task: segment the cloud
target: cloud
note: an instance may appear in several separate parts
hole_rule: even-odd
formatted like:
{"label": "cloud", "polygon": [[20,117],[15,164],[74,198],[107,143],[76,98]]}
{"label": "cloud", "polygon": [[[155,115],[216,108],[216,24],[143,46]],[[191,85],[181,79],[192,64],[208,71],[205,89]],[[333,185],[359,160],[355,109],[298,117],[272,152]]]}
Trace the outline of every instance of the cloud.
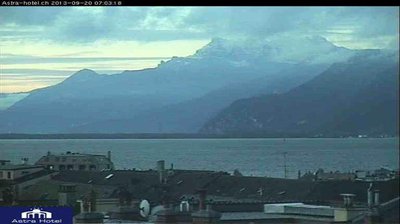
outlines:
{"label": "cloud", "polygon": [[194,10],[185,20],[187,26],[195,29],[199,29],[203,32],[225,37],[234,36],[252,36],[265,37],[289,33],[295,35],[311,35],[332,36],[333,33],[337,37],[346,38],[350,38],[354,41],[361,39],[372,41],[373,38],[392,37],[398,36],[399,30],[399,9],[396,7],[256,7],[226,7],[222,8],[202,8]]}
{"label": "cloud", "polygon": [[[217,36],[228,38],[244,36],[263,37],[285,33],[302,34],[314,34],[347,38],[350,36],[354,39],[361,38],[368,39],[398,36],[399,18],[399,7],[126,7],[122,8],[114,7],[104,7],[82,8],[78,7],[46,8],[10,8],[0,8],[0,27],[16,27],[20,30],[34,27],[38,28],[36,33],[37,37],[56,41],[80,43],[102,40],[169,41],[167,40],[208,39]],[[32,32],[26,35],[31,38]],[[20,33],[16,38],[22,38]]]}
{"label": "cloud", "polygon": [[[269,39],[285,40],[285,46],[294,45],[297,53],[301,52],[294,37],[311,36],[322,36],[336,45],[351,48],[378,48],[399,49],[399,7],[393,7],[1,7],[0,12],[0,47],[2,51],[0,57],[3,75],[7,72],[9,76],[0,86],[7,84],[7,92],[16,89],[30,89],[52,84],[61,80],[71,72],[84,68],[90,68],[102,73],[115,73],[122,70],[142,69],[156,66],[162,58],[190,55],[203,46],[213,37],[220,37],[230,39],[251,37],[251,41]],[[26,75],[26,80],[21,78]]]}
{"label": "cloud", "polygon": [[0,10],[0,25],[11,24],[19,24],[25,26],[42,26],[49,25],[53,24],[56,18],[61,14],[66,11],[71,9],[67,7],[51,7],[47,8],[41,7],[2,7]]}
{"label": "cloud", "polygon": [[25,64],[32,64],[39,63],[41,64],[56,63],[60,64],[65,63],[69,64],[72,63],[80,63],[97,62],[101,62],[106,63],[110,61],[135,61],[140,60],[138,61],[149,60],[163,60],[170,59],[170,57],[42,57],[26,55],[4,54],[0,55],[2,65],[7,65],[12,64],[10,65]]}

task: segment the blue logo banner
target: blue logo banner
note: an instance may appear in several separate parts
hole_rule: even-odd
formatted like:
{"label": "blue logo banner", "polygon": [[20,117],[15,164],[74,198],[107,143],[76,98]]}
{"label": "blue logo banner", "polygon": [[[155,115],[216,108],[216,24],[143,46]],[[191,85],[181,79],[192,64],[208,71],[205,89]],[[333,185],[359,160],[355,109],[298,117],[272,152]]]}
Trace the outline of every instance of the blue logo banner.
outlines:
{"label": "blue logo banner", "polygon": [[68,207],[22,207],[0,207],[0,224],[17,224],[21,223],[40,224],[48,224],[52,223],[61,224],[73,224],[73,213],[72,208]]}

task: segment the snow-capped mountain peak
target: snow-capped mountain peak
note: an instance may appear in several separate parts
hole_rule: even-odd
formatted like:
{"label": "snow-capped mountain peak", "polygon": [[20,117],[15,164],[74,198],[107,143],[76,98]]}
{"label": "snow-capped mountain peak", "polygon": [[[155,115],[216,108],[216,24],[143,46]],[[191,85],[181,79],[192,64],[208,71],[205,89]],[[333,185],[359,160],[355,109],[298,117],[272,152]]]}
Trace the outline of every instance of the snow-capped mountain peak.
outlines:
{"label": "snow-capped mountain peak", "polygon": [[309,63],[313,64],[338,62],[347,59],[353,55],[352,50],[337,46],[330,42],[326,38],[319,36],[309,36],[299,37],[279,36],[275,37],[262,39],[263,38],[242,38],[234,39],[214,38],[205,46],[197,51],[191,58],[203,59],[206,58],[218,58],[230,60],[235,62],[242,61],[264,61],[284,63]]}

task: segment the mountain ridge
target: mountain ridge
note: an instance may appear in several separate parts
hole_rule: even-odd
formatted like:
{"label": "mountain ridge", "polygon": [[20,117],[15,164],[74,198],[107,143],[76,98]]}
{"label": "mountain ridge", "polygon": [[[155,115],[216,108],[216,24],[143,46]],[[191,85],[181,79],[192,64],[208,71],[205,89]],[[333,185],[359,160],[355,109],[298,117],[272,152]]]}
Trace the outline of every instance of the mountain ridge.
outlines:
{"label": "mountain ridge", "polygon": [[[398,111],[398,95],[393,97],[381,93],[388,89],[394,93],[398,92],[398,61],[395,56],[389,56],[382,54],[375,58],[371,57],[367,51],[364,58],[357,55],[355,60],[351,60],[347,62],[334,64],[324,72],[311,80],[283,94],[269,95],[238,100],[225,109],[203,126],[201,133],[222,133],[226,134],[233,133],[281,132],[304,133],[316,135],[333,136],[357,134],[377,134],[372,124],[369,130],[362,130],[355,127],[353,131],[336,130],[334,125],[339,125],[339,121],[344,119],[343,116],[351,116],[344,111],[346,108],[356,114],[362,113],[361,108],[367,108],[373,105],[374,101],[366,99],[371,88],[389,73],[390,81],[382,84],[381,89],[375,88],[375,95],[369,97],[379,99],[379,96],[386,97],[391,104],[386,112],[391,114],[390,118],[392,125],[382,122],[388,125],[380,131],[382,135],[399,135],[396,126],[398,119],[391,113]],[[380,116],[374,115],[375,120],[386,116],[381,112]],[[343,120],[340,125],[347,126]],[[360,102],[364,99],[364,103]]]}
{"label": "mountain ridge", "polygon": [[[335,46],[325,39],[307,38],[301,41],[311,47],[316,39],[315,47],[310,50],[302,49],[305,53],[292,52],[298,44],[290,42],[288,49],[284,48],[284,40],[273,40],[254,42],[251,46],[238,42],[221,39],[214,40],[191,56],[185,57],[174,57],[169,61],[161,63],[155,68],[124,72],[111,75],[100,74],[88,69],[82,69],[59,84],[34,91],[28,96],[1,113],[0,118],[0,133],[18,132],[23,133],[40,133],[109,132],[112,128],[114,132],[128,131],[138,133],[145,131],[174,133],[183,132],[193,133],[198,131],[206,121],[235,100],[262,94],[281,93],[300,85],[317,75],[333,63],[346,61],[359,51]],[[217,53],[209,49],[222,44],[229,46],[222,49],[214,49]]]}

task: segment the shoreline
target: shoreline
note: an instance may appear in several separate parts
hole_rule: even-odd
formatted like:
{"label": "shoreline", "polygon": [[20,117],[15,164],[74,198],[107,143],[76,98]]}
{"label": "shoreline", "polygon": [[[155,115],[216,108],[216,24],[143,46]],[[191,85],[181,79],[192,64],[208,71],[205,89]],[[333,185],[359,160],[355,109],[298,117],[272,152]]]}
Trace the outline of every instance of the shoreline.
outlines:
{"label": "shoreline", "polygon": [[298,135],[283,135],[277,134],[255,135],[223,135],[201,134],[170,133],[166,134],[150,133],[133,133],[97,134],[83,134],[77,133],[79,134],[0,134],[0,140],[13,140],[36,139],[116,139],[114,140],[121,139],[280,139],[284,140],[289,139],[386,139],[399,138],[399,136],[367,136],[359,137],[355,135],[337,136],[320,136]]}
{"label": "shoreline", "polygon": [[305,135],[293,136],[269,135],[218,135],[196,134],[156,134],[152,133],[138,134],[133,134],[0,134],[0,140],[14,139],[18,140],[19,139],[23,140],[26,139],[384,139],[399,138],[399,136],[389,136],[385,137],[375,136],[366,137],[348,136],[309,136]]}

